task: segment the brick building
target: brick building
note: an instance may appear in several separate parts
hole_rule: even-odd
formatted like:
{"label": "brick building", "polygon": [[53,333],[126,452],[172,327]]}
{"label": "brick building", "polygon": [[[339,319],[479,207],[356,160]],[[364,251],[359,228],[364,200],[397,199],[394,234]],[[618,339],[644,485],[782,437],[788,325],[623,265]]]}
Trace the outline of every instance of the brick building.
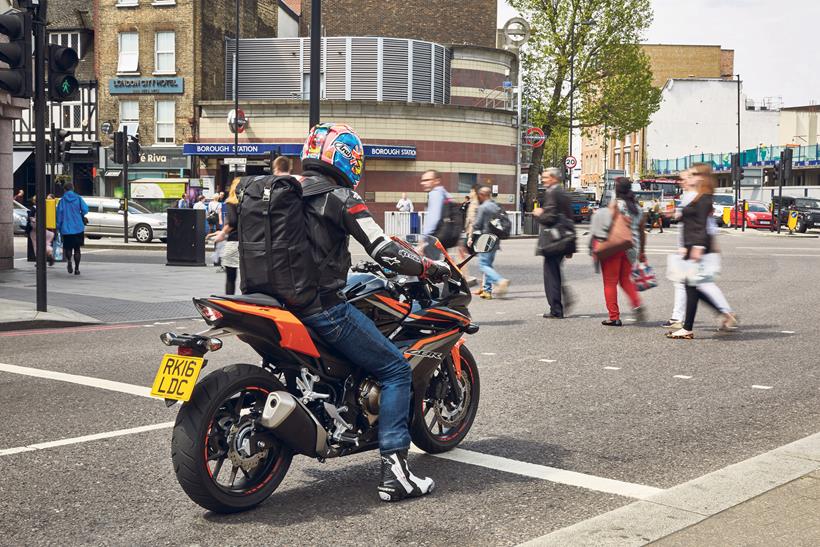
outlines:
{"label": "brick building", "polygon": [[[96,0],[96,70],[100,76],[99,123],[109,122],[114,128],[127,126],[129,134],[139,133],[144,161],[129,170],[129,180],[171,180],[176,184],[166,190],[178,197],[178,186],[191,175],[190,160],[182,155],[182,143],[197,140],[198,101],[222,98],[224,91],[225,65],[225,39],[234,36],[235,14],[233,2],[214,2],[206,0]],[[274,0],[240,0],[240,35],[251,37],[276,37],[279,4]],[[120,167],[104,153],[101,157],[101,167],[106,167],[97,192],[106,195],[118,194],[122,190],[119,184]],[[102,136],[102,146],[111,147],[110,137]]]}
{"label": "brick building", "polygon": [[[492,48],[496,46],[496,22],[497,0],[470,0],[466,2],[455,2],[451,0],[334,0],[323,2],[322,23],[324,36],[373,36],[406,38],[441,43],[471,45]],[[308,37],[311,15],[311,0],[302,0],[301,34]]]}
{"label": "brick building", "polygon": [[[734,70],[734,51],[723,49],[719,46],[703,45],[673,45],[643,44],[642,49],[648,55],[653,76],[653,86],[663,88],[670,79],[693,78],[717,78],[732,79]],[[629,177],[648,171],[646,148],[646,129],[625,135],[620,139],[610,139],[606,143],[600,130],[594,128],[586,132],[582,139],[581,166],[581,185],[585,188],[593,188],[602,184],[602,175],[606,169],[617,169],[626,171]]]}

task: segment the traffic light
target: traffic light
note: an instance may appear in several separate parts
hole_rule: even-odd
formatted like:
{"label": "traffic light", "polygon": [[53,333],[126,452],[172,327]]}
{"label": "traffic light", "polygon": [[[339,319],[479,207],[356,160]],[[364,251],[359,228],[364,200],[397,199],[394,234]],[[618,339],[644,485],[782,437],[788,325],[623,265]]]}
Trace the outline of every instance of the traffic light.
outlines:
{"label": "traffic light", "polygon": [[54,102],[60,102],[68,100],[76,100],[79,94],[79,83],[74,75],[79,59],[76,51],[69,47],[51,44],[48,50],[48,85],[49,99]]}
{"label": "traffic light", "polygon": [[128,158],[128,163],[133,165],[134,164],[140,163],[141,159],[140,156],[141,148],[138,135],[129,135],[129,141],[127,146]]}
{"label": "traffic light", "polygon": [[787,147],[782,150],[781,156],[781,161],[783,172],[783,184],[789,184],[792,175],[793,153],[793,148]]}
{"label": "traffic light", "polygon": [[27,12],[0,15],[0,34],[7,35],[9,43],[0,44],[0,61],[7,63],[10,68],[0,68],[0,88],[8,92],[12,97],[23,98],[31,98],[33,94],[32,27],[32,14]]}
{"label": "traffic light", "polygon": [[780,161],[776,161],[772,172],[770,176],[770,181],[772,185],[776,184],[778,181],[780,177],[781,166]]}
{"label": "traffic light", "polygon": [[120,131],[113,133],[113,142],[114,162],[118,164],[124,164],[126,160],[126,149],[125,134]]}
{"label": "traffic light", "polygon": [[67,155],[72,147],[72,141],[68,139],[71,133],[70,131],[64,129],[60,129],[56,132],[57,150],[57,158],[60,163],[65,163],[67,159]]}

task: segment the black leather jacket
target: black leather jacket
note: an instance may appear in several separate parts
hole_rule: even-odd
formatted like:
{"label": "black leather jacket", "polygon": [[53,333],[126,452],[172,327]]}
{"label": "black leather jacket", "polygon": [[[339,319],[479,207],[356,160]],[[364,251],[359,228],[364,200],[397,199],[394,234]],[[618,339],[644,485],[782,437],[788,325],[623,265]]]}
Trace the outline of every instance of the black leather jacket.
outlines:
{"label": "black leather jacket", "polygon": [[363,246],[367,253],[381,265],[404,275],[436,277],[450,273],[445,264],[435,263],[388,238],[373,218],[362,198],[352,189],[338,185],[334,180],[323,174],[308,171],[303,174],[302,188],[307,207],[309,236],[313,243],[315,263],[322,265],[320,273],[320,296],[323,308],[327,309],[341,302],[340,290],[346,285],[347,275],[351,265],[351,258],[348,248],[351,235]]}

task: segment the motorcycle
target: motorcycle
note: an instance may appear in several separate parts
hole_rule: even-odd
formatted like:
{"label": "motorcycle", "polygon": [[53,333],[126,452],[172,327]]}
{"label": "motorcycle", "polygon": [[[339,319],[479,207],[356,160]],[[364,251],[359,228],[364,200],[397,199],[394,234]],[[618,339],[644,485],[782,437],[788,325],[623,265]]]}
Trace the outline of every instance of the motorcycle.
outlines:
{"label": "motorcycle", "polygon": [[[334,351],[274,298],[263,293],[192,299],[210,329],[196,334],[163,333],[160,341],[178,351],[164,356],[150,393],[170,406],[181,401],[172,436],[173,469],[183,490],[196,503],[213,512],[230,513],[247,510],[266,500],[282,482],[295,455],[300,454],[322,461],[377,449],[380,388],[379,381]],[[409,243],[424,243],[448,263],[453,274],[442,284],[436,285],[427,280],[400,275],[369,261],[354,266],[343,291],[346,299],[372,320],[386,337],[402,351],[412,367],[412,395],[409,421],[413,443],[428,453],[443,453],[459,445],[468,433],[477,413],[480,391],[479,371],[474,357],[464,344],[463,334],[475,334],[480,329],[469,317],[470,290],[459,269],[477,253],[491,251],[497,243],[497,236],[488,234],[477,237],[469,257],[457,266],[438,240],[408,237]],[[221,349],[224,337],[233,335],[248,345],[261,357],[261,364],[233,364],[214,371],[197,383],[207,353]]]}

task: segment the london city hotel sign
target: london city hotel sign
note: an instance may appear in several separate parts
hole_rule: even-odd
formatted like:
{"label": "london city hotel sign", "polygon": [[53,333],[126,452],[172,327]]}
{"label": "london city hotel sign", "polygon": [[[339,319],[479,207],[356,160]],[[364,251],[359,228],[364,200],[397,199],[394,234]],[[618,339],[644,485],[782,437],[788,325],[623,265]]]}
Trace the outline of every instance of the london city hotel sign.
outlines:
{"label": "london city hotel sign", "polygon": [[183,78],[179,77],[161,77],[157,78],[113,78],[109,79],[109,91],[111,95],[118,94],[182,94],[184,90]]}

